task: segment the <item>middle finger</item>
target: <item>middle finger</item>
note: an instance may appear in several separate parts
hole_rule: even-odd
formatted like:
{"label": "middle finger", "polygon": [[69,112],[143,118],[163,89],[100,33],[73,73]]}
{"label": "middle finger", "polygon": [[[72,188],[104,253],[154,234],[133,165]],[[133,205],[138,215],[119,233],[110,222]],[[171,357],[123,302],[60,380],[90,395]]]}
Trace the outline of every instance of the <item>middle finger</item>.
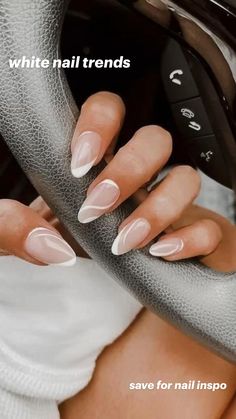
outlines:
{"label": "middle finger", "polygon": [[172,142],[170,134],[162,128],[155,126],[148,126],[138,130],[132,139],[123,147],[118,152],[113,159],[100,174],[90,186],[87,197],[78,214],[78,218],[81,223],[87,223],[95,220],[104,214],[113,210],[117,207],[146,183],[167,163],[172,151]]}

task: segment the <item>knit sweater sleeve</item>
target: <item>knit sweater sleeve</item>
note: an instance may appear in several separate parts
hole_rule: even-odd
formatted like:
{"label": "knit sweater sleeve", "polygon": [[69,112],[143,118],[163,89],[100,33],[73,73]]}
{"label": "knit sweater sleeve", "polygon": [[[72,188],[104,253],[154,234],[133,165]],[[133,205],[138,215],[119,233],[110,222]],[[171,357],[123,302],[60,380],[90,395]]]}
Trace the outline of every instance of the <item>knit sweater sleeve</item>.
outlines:
{"label": "knit sweater sleeve", "polygon": [[12,257],[0,257],[0,413],[1,419],[59,419],[58,403],[76,394],[86,386],[92,377],[97,357],[105,347],[116,339],[131,323],[141,308],[140,304],[135,300],[92,261],[79,258],[75,267],[38,267]]}

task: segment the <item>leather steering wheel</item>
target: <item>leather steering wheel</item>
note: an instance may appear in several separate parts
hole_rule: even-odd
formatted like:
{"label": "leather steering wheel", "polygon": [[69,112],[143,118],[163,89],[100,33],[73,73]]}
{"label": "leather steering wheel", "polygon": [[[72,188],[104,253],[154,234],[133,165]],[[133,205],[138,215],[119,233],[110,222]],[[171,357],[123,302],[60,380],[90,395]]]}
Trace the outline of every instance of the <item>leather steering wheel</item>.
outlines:
{"label": "leather steering wheel", "polygon": [[72,177],[70,170],[70,144],[78,113],[66,80],[62,71],[51,66],[46,69],[9,68],[9,59],[18,59],[24,56],[46,58],[51,61],[58,57],[61,32],[67,1],[59,0],[0,0],[0,132],[32,183],[58,217],[84,249],[117,280],[124,286],[144,305],[194,338],[230,361],[236,362],[236,274],[223,274],[215,272],[196,262],[189,262],[168,263],[151,257],[146,250],[134,252],[118,257],[112,255],[111,246],[116,234],[119,223],[127,216],[131,209],[131,203],[127,202],[112,214],[87,225],[80,224],[77,219],[78,210],[84,200],[86,191],[90,183],[101,170],[105,163],[92,170],[90,174],[79,180]]}

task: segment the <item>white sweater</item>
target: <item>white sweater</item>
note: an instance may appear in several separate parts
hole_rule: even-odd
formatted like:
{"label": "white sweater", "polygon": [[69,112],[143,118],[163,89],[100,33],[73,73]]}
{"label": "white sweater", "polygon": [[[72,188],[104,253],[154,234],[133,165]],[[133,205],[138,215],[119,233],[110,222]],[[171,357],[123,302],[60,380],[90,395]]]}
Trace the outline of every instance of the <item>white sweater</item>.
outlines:
{"label": "white sweater", "polygon": [[78,258],[76,266],[70,268],[54,267],[38,267],[9,256],[0,258],[0,415],[1,419],[59,419],[57,404],[77,393],[87,385],[90,380],[94,370],[96,359],[105,346],[111,343],[128,327],[139,311],[141,307],[131,296],[116,283],[92,261]]}

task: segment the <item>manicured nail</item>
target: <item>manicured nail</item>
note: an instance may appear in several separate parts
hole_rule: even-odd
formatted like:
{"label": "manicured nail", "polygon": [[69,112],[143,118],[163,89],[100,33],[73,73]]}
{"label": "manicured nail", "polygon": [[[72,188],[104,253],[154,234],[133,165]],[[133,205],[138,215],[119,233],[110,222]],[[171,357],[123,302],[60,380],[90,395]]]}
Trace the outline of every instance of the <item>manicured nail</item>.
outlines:
{"label": "manicured nail", "polygon": [[116,203],[119,198],[120,194],[120,190],[118,186],[114,181],[108,179],[103,181],[97,185],[95,187],[88,196],[84,202],[78,214],[78,220],[82,223],[88,223],[95,220],[104,214]]}
{"label": "manicured nail", "polygon": [[143,242],[149,234],[151,230],[151,226],[147,220],[143,218],[140,218],[130,222],[120,232],[113,243],[112,248],[112,253],[115,255],[121,255],[126,253],[135,248]]}
{"label": "manicured nail", "polygon": [[76,261],[76,257],[75,253],[71,247],[63,240],[59,234],[55,233],[49,229],[45,228],[36,228],[30,232],[25,242],[25,251],[32,257],[40,262],[48,265],[69,266],[73,266]]}
{"label": "manicured nail", "polygon": [[90,169],[92,168],[98,157],[101,149],[101,145],[102,141],[101,137],[98,133],[90,131],[86,131],[81,134],[77,139],[75,147],[72,153],[71,170],[73,177],[80,178],[89,172]]}
{"label": "manicured nail", "polygon": [[163,257],[172,256],[179,253],[179,252],[183,250],[184,244],[184,242],[180,239],[174,238],[169,240],[165,239],[161,240],[152,246],[151,247],[149,251],[151,255],[159,257]]}

